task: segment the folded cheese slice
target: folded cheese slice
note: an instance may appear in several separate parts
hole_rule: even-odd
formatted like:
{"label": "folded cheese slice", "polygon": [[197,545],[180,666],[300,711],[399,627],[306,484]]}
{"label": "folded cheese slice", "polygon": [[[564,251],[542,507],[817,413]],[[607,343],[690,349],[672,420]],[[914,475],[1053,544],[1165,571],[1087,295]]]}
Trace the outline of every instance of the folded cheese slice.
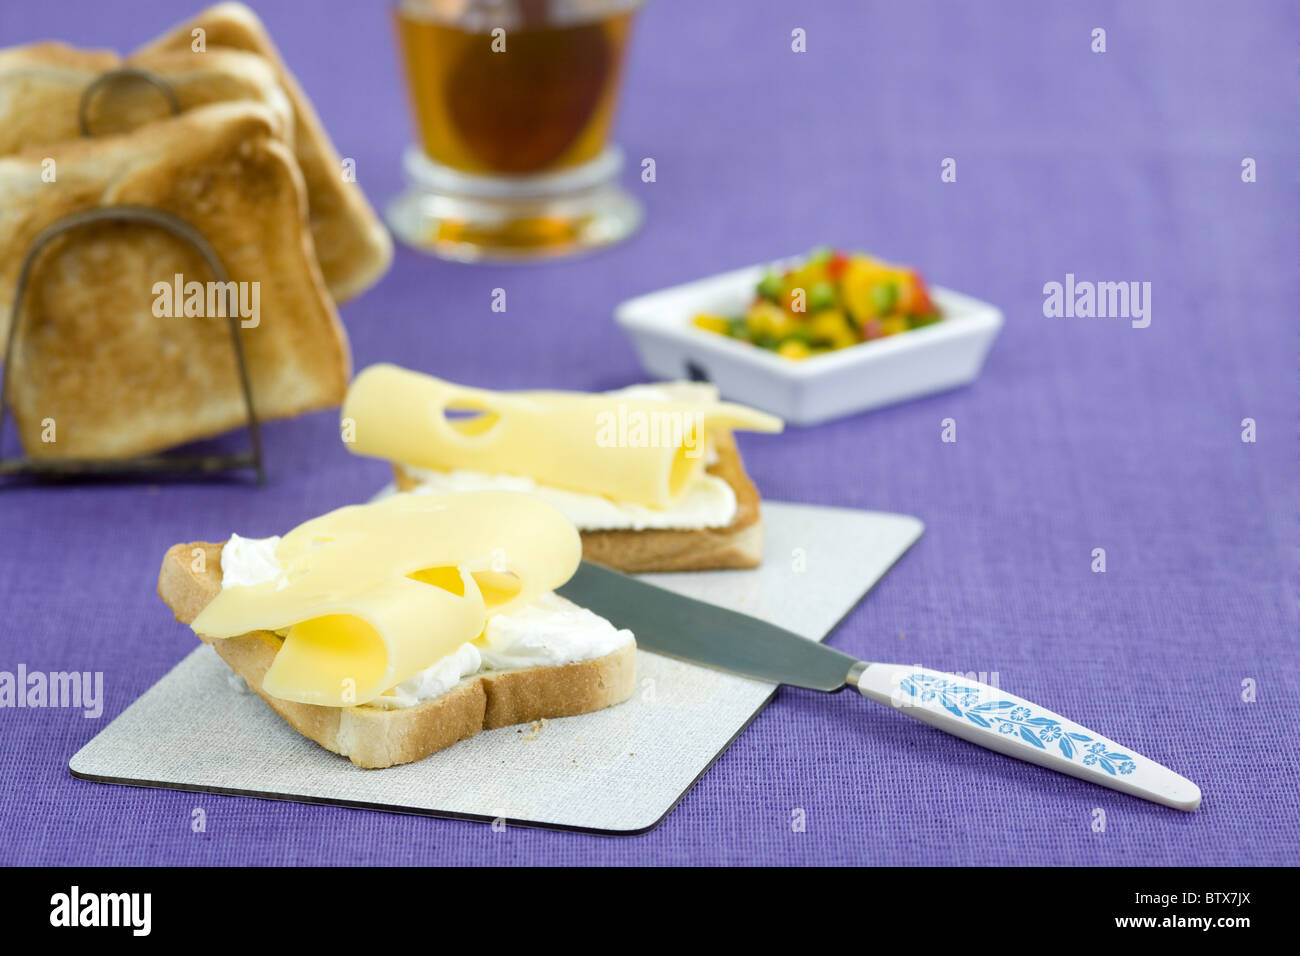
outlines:
{"label": "folded cheese slice", "polygon": [[781,419],[740,405],[716,401],[663,401],[625,396],[551,391],[498,392],[462,386],[387,364],[369,366],[354,379],[342,407],[343,439],[352,452],[426,468],[523,475],[545,484],[658,508],[674,506],[704,470],[709,429],[722,428],[780,432]]}
{"label": "folded cheese slice", "polygon": [[363,705],[480,636],[489,615],[523,606],[569,580],[580,562],[581,546],[577,530],[558,510],[532,496],[509,492],[477,492],[424,496],[398,495],[375,503],[341,508],[300,525],[281,540],[275,551],[282,572],[275,581],[226,588],[191,622],[195,632],[210,639],[223,639],[262,629],[288,633],[262,683],[266,693],[287,700],[331,706]]}

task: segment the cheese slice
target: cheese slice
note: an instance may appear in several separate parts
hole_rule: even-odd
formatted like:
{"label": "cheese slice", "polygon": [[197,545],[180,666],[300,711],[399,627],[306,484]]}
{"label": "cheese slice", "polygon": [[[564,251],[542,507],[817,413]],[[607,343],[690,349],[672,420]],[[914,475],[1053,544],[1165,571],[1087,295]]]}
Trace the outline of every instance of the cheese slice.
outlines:
{"label": "cheese slice", "polygon": [[716,401],[659,400],[616,395],[548,391],[500,392],[460,386],[384,363],[366,368],[352,383],[342,409],[343,434],[350,451],[419,467],[527,476],[540,483],[662,509],[674,506],[704,471],[709,429],[724,428],[780,432],[782,420],[740,405]]}
{"label": "cheese slice", "polygon": [[267,694],[287,700],[330,706],[362,705],[479,637],[489,615],[524,606],[570,579],[580,560],[582,546],[576,529],[557,509],[535,497],[518,493],[492,491],[441,495],[398,495],[375,503],[341,508],[301,525],[282,538],[274,553],[282,571],[275,581],[225,588],[191,623],[195,632],[210,639],[224,639],[257,630],[288,631],[262,685]]}

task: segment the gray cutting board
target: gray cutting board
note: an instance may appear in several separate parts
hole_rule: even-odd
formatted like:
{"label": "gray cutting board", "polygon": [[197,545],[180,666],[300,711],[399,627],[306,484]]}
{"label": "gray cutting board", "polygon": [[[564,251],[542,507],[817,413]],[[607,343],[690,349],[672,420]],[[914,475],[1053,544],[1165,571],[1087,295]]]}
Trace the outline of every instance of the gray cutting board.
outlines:
{"label": "gray cutting board", "polygon": [[[199,646],[70,759],[70,770],[80,778],[101,782],[231,794],[522,824],[629,834],[655,827],[771,698],[774,686],[638,651],[638,691],[630,701],[597,713],[548,721],[539,729],[510,727],[483,733],[417,763],[380,770],[362,770],[296,733],[237,680],[209,646]],[[764,565],[758,570],[651,575],[645,578],[672,590],[769,620],[813,640],[822,640],[921,535],[922,522],[908,516],[765,501],[766,544]]]}

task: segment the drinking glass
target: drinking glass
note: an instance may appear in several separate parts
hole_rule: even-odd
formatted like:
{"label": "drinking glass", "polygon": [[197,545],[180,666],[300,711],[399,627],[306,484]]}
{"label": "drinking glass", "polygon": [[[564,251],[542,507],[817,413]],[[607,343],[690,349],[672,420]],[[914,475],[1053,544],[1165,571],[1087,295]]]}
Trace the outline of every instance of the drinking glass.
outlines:
{"label": "drinking glass", "polygon": [[394,11],[418,139],[402,159],[409,186],[386,210],[391,228],[406,242],[452,260],[527,259],[566,255],[618,242],[636,230],[642,218],[641,205],[617,185],[622,153],[609,141],[630,27],[641,0],[397,0]]}

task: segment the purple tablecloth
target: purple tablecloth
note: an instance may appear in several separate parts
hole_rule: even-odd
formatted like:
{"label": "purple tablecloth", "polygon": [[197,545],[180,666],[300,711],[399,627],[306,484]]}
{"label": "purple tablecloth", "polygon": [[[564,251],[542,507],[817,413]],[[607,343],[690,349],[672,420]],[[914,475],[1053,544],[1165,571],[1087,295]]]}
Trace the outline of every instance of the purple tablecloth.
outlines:
{"label": "purple tablecloth", "polygon": [[[630,243],[598,256],[546,267],[464,267],[401,250],[389,276],[343,311],[358,366],[389,359],[482,386],[604,388],[636,381],[639,365],[610,312],[629,295],[832,241],[922,265],[932,281],[998,303],[1008,321],[975,386],[819,427],[742,440],[747,463],[766,497],[910,513],[926,521],[926,535],[830,640],[860,657],[996,674],[1002,687],[1077,719],[1190,776],[1206,794],[1200,811],[1182,814],[990,754],[864,701],[785,689],[655,832],[623,840],[247,799],[96,785],[69,776],[68,757],[195,646],[153,593],[160,554],[173,541],[276,533],[313,514],[367,497],[386,480],[385,466],[343,453],[332,412],[267,426],[268,488],[230,481],[0,490],[0,669],[103,671],[107,706],[100,721],[69,710],[0,710],[0,863],[841,863],[1250,864],[1298,862],[1296,428],[1296,5],[1287,2],[1222,4],[691,3],[655,0],[642,13],[631,54],[618,135],[630,158],[655,157],[658,182],[626,181],[647,206],[647,226]],[[258,9],[374,203],[400,189],[399,152],[412,135],[384,3],[260,3]],[[131,48],[180,16],[184,4],[72,0],[0,5],[0,45],[57,37],[77,44]],[[1087,280],[1151,282],[1151,323],[1043,316],[1043,286],[1070,273]],[[192,808],[206,809],[207,833],[191,833]],[[807,30],[807,53],[790,52],[793,28]],[[493,288],[508,290],[508,312],[490,310]],[[943,418],[957,421],[957,443],[939,440]],[[957,182],[940,182],[940,162],[956,159]],[[1093,28],[1106,28],[1106,53],[1091,52]],[[1258,182],[1242,182],[1243,158],[1255,159]],[[1258,441],[1242,442],[1243,418],[1255,419]],[[1094,548],[1106,549],[1106,573],[1092,572]]]}

